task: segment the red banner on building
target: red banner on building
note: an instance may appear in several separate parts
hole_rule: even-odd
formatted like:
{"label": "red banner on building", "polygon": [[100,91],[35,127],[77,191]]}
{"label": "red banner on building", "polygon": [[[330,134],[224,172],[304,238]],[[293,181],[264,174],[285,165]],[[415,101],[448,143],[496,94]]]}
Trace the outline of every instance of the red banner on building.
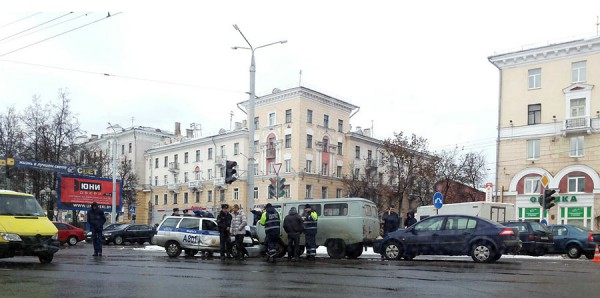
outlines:
{"label": "red banner on building", "polygon": [[[98,203],[99,208],[108,212],[112,211],[112,179],[102,178],[94,178],[79,176],[61,176],[59,179],[58,208],[62,210],[85,210],[90,209],[93,202]],[[116,180],[116,211],[120,211],[122,194],[121,180]]]}

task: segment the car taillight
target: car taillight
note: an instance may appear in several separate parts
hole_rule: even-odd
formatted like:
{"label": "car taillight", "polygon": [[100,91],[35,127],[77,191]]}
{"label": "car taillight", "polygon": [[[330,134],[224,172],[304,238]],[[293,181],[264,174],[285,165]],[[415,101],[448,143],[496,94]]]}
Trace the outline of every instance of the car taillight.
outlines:
{"label": "car taillight", "polygon": [[589,242],[594,242],[594,238],[592,233],[589,233],[587,240]]}
{"label": "car taillight", "polygon": [[502,230],[499,234],[501,236],[515,236],[514,231],[513,232],[512,228],[506,228]]}
{"label": "car taillight", "polygon": [[529,240],[535,240],[535,235],[529,235]]}

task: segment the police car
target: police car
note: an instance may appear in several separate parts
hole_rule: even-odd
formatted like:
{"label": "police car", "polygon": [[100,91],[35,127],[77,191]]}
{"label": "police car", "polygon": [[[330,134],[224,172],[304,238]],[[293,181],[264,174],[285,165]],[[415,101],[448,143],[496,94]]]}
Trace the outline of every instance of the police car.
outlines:
{"label": "police car", "polygon": [[[194,256],[200,252],[205,255],[209,255],[220,250],[220,239],[216,219],[211,218],[184,216],[166,216],[157,229],[157,233],[154,238],[158,246],[164,247],[168,256],[174,258],[179,256],[182,251],[188,256]],[[248,230],[244,242],[244,247],[248,256],[255,256],[264,251],[264,246],[258,244],[257,239],[252,238]],[[233,253],[235,256],[237,247],[235,245]],[[232,244],[235,238],[232,235]]]}

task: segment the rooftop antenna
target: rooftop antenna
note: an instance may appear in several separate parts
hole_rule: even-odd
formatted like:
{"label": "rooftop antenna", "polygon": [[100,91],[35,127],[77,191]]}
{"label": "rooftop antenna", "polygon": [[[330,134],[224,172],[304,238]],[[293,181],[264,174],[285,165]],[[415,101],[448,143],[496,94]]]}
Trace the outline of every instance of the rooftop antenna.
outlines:
{"label": "rooftop antenna", "polygon": [[299,70],[299,87],[301,87],[301,82],[302,74],[302,70]]}
{"label": "rooftop antenna", "polygon": [[135,118],[134,119],[133,115],[131,119],[132,127],[134,126],[134,122]]}
{"label": "rooftop antenna", "polygon": [[597,17],[597,24],[596,22],[597,30],[597,36],[599,36],[599,30],[600,22],[600,18],[598,15]]}
{"label": "rooftop antenna", "polygon": [[230,111],[230,132],[232,129],[232,119],[234,115],[233,111]]}

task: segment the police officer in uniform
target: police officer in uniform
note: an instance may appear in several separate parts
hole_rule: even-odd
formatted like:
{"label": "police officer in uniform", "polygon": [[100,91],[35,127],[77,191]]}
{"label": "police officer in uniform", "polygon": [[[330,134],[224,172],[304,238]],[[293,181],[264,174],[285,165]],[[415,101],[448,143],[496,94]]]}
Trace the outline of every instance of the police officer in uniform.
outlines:
{"label": "police officer in uniform", "polygon": [[259,223],[265,226],[266,240],[268,248],[268,252],[267,253],[268,257],[266,261],[269,262],[275,263],[275,260],[277,252],[277,246],[280,240],[280,230],[281,218],[279,214],[269,202],[266,206],[266,211],[262,214],[261,219]]}
{"label": "police officer in uniform", "polygon": [[316,251],[317,245],[316,246],[317,223],[318,217],[317,213],[312,208],[310,204],[305,204],[305,210],[302,217],[304,222],[305,245],[307,252],[307,260],[315,260],[316,255]]}
{"label": "police officer in uniform", "polygon": [[220,235],[220,256],[221,260],[225,260],[227,258],[232,260],[231,251],[231,229],[232,215],[228,212],[229,206],[228,204],[222,204],[221,208],[221,212],[217,215],[217,222],[218,228]]}

